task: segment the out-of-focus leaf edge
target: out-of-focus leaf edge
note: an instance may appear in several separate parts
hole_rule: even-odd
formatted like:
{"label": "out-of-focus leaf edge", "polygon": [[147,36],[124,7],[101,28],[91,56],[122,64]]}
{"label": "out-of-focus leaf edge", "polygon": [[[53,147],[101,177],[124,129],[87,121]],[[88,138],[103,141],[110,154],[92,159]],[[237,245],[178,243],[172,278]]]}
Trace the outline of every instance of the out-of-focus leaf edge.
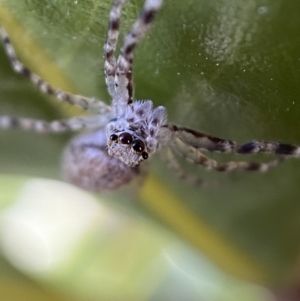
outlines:
{"label": "out-of-focus leaf edge", "polygon": [[46,301],[69,301],[74,300],[55,292],[36,286],[31,283],[30,284],[21,280],[17,280],[13,278],[11,279],[3,277],[0,277],[0,283],[1,299],[4,300],[17,301],[17,300]]}
{"label": "out-of-focus leaf edge", "polygon": [[[180,200],[167,188],[161,185],[158,180],[150,176],[141,190],[140,197],[143,204],[162,219],[177,232],[224,269],[229,272],[239,277],[250,280],[262,283],[267,283],[269,278],[267,270],[257,262],[254,258],[237,247],[234,247],[232,242],[227,241],[209,225],[202,221],[191,212],[187,207],[182,205],[184,202]],[[35,40],[33,36],[29,36],[26,31],[20,24],[3,3],[0,3],[0,23],[8,30],[14,45],[23,58],[30,66],[34,70],[43,78],[54,86],[71,92],[76,93],[76,88],[68,79],[60,68],[52,61],[39,43]],[[21,54],[23,46],[26,38],[26,47],[30,47],[29,52],[39,55],[39,61],[44,63],[36,65],[36,60]],[[68,110],[60,110],[61,106],[59,102],[51,99],[61,113],[70,115],[75,115],[79,111],[75,108]]]}
{"label": "out-of-focus leaf edge", "polygon": [[184,201],[179,199],[172,191],[164,186],[156,179],[150,175],[141,190],[140,199],[146,207],[166,222],[169,226],[199,249],[220,266],[227,271],[232,274],[245,279],[261,283],[266,283],[269,278],[267,271],[252,257],[228,241],[222,237],[220,233],[204,221],[200,219],[187,207],[183,205]]}

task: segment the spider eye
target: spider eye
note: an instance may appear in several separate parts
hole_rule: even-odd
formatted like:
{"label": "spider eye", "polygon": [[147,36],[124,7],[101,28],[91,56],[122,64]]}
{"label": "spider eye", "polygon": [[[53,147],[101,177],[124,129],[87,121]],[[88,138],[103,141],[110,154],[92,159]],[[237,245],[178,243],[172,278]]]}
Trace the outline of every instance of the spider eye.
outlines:
{"label": "spider eye", "polygon": [[110,140],[112,141],[116,141],[118,139],[118,135],[114,134],[110,135]]}
{"label": "spider eye", "polygon": [[148,157],[148,153],[147,152],[143,152],[142,155],[142,157],[145,161]]}
{"label": "spider eye", "polygon": [[134,141],[133,142],[132,147],[135,151],[140,153],[144,151],[145,147],[144,143],[140,140],[136,140]]}
{"label": "spider eye", "polygon": [[133,140],[132,135],[126,132],[125,132],[121,134],[120,133],[119,140],[122,144],[131,144]]}

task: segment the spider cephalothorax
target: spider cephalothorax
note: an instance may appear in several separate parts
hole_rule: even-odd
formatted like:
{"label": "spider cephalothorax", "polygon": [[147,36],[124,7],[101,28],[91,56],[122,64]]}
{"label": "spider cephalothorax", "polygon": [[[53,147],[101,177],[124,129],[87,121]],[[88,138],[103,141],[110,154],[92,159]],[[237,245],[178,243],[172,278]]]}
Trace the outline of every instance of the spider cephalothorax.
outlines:
{"label": "spider cephalothorax", "polygon": [[110,121],[106,128],[108,154],[119,159],[126,164],[131,167],[137,166],[141,162],[149,158],[159,147],[159,135],[162,129],[162,125],[166,123],[166,112],[165,108],[161,106],[154,108],[152,101],[149,100],[145,101],[137,101],[127,107],[125,111],[122,115]]}

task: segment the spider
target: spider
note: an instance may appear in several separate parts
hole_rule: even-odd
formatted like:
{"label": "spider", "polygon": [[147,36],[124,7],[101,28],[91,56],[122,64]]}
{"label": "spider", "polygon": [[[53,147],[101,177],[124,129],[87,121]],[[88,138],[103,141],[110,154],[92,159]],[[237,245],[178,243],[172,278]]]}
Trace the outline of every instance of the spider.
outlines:
{"label": "spider", "polygon": [[[148,31],[155,16],[161,7],[163,0],[146,0],[142,12],[125,38],[117,60],[114,56],[118,40],[121,12],[126,0],[116,0],[110,12],[107,39],[104,45],[104,69],[106,85],[113,102],[109,105],[100,100],[73,94],[54,88],[24,65],[18,60],[13,47],[5,30],[1,27],[0,32],[7,55],[15,72],[22,74],[26,77],[45,94],[56,97],[59,101],[66,102],[84,109],[92,113],[91,115],[49,122],[41,120],[37,120],[7,116],[0,116],[0,129],[15,128],[35,131],[41,133],[57,133],[87,129],[87,131],[71,140],[64,151],[62,162],[63,178],[68,181],[87,190],[99,192],[105,190],[115,189],[130,182],[140,174],[140,165],[151,158],[156,152],[160,151],[170,168],[182,179],[191,179],[181,168],[176,156],[182,156],[186,159],[209,170],[224,171],[243,170],[264,172],[277,165],[287,157],[300,157],[300,147],[271,141],[253,141],[243,144],[238,144],[234,141],[219,138],[188,128],[168,123],[166,109],[162,106],[154,107],[152,100],[134,101],[133,88],[132,67],[134,50]],[[227,153],[248,154],[266,153],[278,155],[278,158],[266,163],[239,161],[234,161],[219,163],[203,154],[203,151]],[[193,178],[194,182],[200,184],[200,180]]]}

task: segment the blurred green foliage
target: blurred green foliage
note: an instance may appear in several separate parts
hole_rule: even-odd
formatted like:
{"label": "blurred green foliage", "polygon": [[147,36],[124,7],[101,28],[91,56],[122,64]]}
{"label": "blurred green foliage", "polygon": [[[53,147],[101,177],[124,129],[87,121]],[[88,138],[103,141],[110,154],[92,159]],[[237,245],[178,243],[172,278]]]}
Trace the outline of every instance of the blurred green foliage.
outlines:
{"label": "blurred green foliage", "polygon": [[[244,142],[255,139],[267,139],[300,145],[299,119],[300,109],[300,74],[299,1],[241,0],[188,1],[168,0],[165,4],[155,23],[154,27],[135,53],[134,71],[135,93],[137,99],[152,99],[156,105],[161,104],[167,106],[170,121],[197,129],[221,137]],[[292,159],[266,174],[242,173],[223,174],[209,173],[185,164],[186,169],[212,182],[209,188],[191,187],[179,182],[156,158],[150,172],[179,199],[180,205],[211,227],[228,243],[257,262],[267,275],[266,283],[271,285],[284,284],[299,257],[300,209],[299,194],[300,162]],[[29,47],[17,42],[28,37],[35,40],[38,47],[42,48],[48,60],[53,61],[69,82],[66,86],[83,94],[97,97],[110,101],[104,85],[102,49],[105,39],[108,14],[112,1],[1,0],[0,5],[6,7],[12,16],[0,16],[0,20],[12,18],[23,29],[22,36],[13,36],[14,27],[7,28],[23,60],[38,73],[48,74],[47,81],[54,82],[56,75],[44,69],[44,59],[37,60],[35,52],[36,47],[29,43]],[[0,172],[59,178],[59,167],[60,153],[69,136],[41,136],[34,134],[8,131],[0,133],[1,154],[0,159]],[[51,120],[74,114],[65,106],[61,109],[51,100],[45,98],[25,80],[13,73],[2,49],[0,55],[0,92],[1,114],[6,114]],[[127,32],[140,10],[143,1],[130,1],[125,9],[122,21],[122,36]],[[158,212],[159,218],[174,228],[172,217],[178,204],[174,203],[174,210]],[[229,270],[234,258],[224,258],[221,250],[212,258]],[[163,204],[164,200],[158,198],[135,205],[150,208]],[[242,156],[221,156],[213,154],[214,159],[222,160],[243,160]],[[260,279],[260,273],[248,275],[242,275],[253,280]],[[201,236],[203,229],[195,228],[195,236]],[[188,217],[180,222],[178,226],[190,223]],[[257,161],[266,159],[258,156]],[[153,184],[153,191],[159,187]],[[190,243],[196,244],[197,238]]]}

